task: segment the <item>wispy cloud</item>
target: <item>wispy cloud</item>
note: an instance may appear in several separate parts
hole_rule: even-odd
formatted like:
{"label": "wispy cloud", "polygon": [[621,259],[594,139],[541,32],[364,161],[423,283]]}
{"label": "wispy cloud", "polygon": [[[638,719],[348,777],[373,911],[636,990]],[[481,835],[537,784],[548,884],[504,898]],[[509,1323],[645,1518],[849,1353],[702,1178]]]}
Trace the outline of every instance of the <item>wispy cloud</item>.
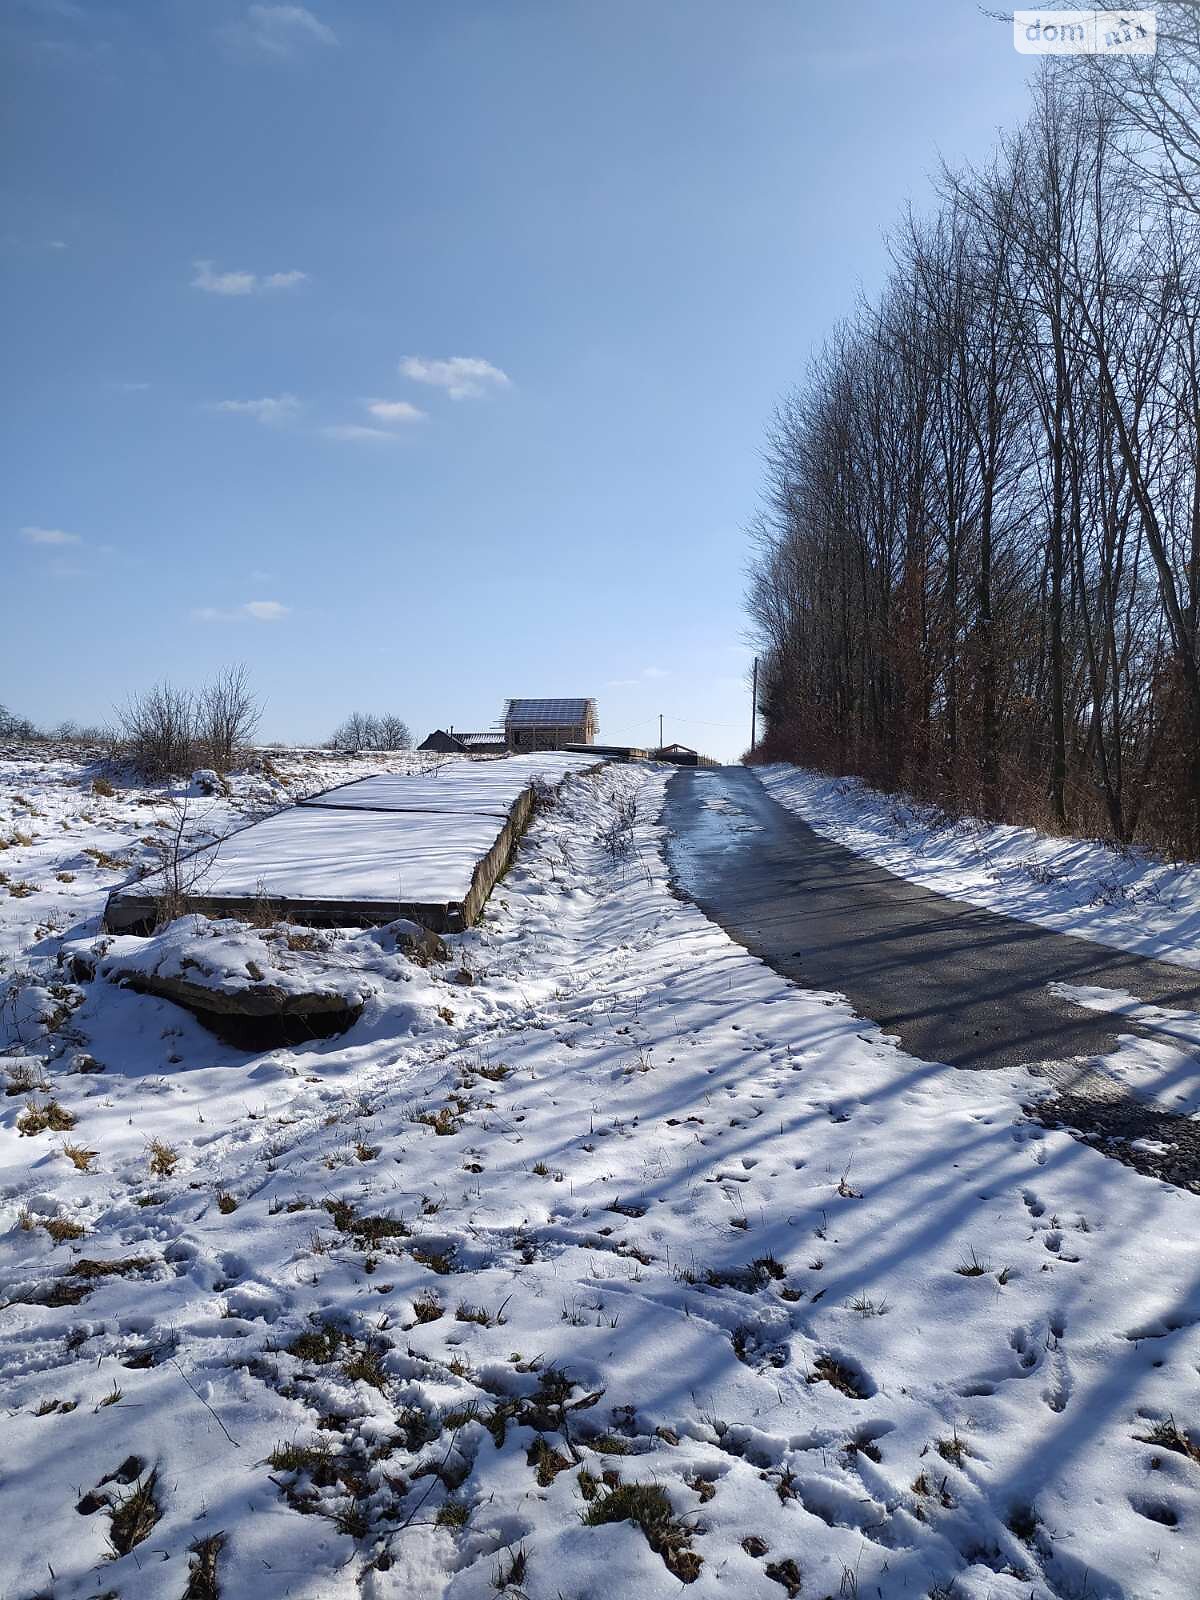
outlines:
{"label": "wispy cloud", "polygon": [[34,545],[55,547],[70,546],[80,546],[83,542],[81,536],[61,529],[29,525],[20,528],[20,535],[27,542]]}
{"label": "wispy cloud", "polygon": [[308,280],[308,273],[295,269],[282,272],[275,272],[264,277],[261,281],[262,288],[269,290],[277,290],[293,287]]}
{"label": "wispy cloud", "polygon": [[264,426],[277,426],[293,420],[301,409],[301,402],[289,392],[278,396],[244,400],[225,400],[213,403],[210,409],[220,412],[247,416]]}
{"label": "wispy cloud", "polygon": [[649,666],[642,669],[637,677],[609,680],[605,685],[605,689],[624,689],[644,686],[648,682],[663,679],[671,675],[667,670],[654,666]]}
{"label": "wispy cloud", "polygon": [[395,442],[398,437],[396,433],[383,428],[354,423],[326,425],[321,431],[326,438],[343,442],[369,441],[382,442]]}
{"label": "wispy cloud", "polygon": [[400,429],[427,420],[427,413],[407,401],[369,400],[362,402],[369,416],[373,419],[371,423],[350,422],[330,425],[323,428],[322,432],[327,438],[347,442],[359,441],[394,442],[400,437]]}
{"label": "wispy cloud", "polygon": [[337,47],[338,41],[335,31],[305,6],[293,4],[250,4],[244,19],[227,26],[220,32],[224,42],[235,54],[248,58],[288,59],[311,47]]}
{"label": "wispy cloud", "polygon": [[190,285],[205,292],[226,296],[239,296],[253,294],[257,281],[256,274],[242,271],[215,272],[212,260],[197,260],[194,264],[196,274]]}
{"label": "wispy cloud", "polygon": [[419,408],[407,401],[394,401],[375,400],[367,402],[367,411],[381,422],[389,424],[407,424],[426,420],[427,414]]}
{"label": "wispy cloud", "polygon": [[195,609],[191,614],[195,620],[205,622],[241,622],[245,621],[270,622],[280,621],[289,614],[291,608],[275,600],[252,600],[231,608],[204,607]]}
{"label": "wispy cloud", "polygon": [[479,397],[492,390],[511,387],[511,380],[504,371],[483,358],[457,356],[433,359],[419,356],[405,356],[399,365],[401,375],[414,381],[443,389],[451,399],[458,400]]}
{"label": "wispy cloud", "polygon": [[197,260],[193,263],[195,274],[189,285],[204,292],[226,297],[240,297],[292,288],[308,280],[308,274],[297,269],[261,275],[248,271],[216,271],[213,260]]}

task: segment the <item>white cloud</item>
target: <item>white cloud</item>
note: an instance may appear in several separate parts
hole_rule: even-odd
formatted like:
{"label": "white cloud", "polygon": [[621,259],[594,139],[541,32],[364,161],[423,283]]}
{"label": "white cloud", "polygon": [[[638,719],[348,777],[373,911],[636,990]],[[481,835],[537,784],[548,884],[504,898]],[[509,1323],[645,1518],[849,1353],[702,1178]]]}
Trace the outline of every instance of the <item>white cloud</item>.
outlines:
{"label": "white cloud", "polygon": [[250,4],[244,20],[233,24],[222,31],[222,37],[235,52],[247,57],[291,58],[307,46],[333,47],[339,44],[335,32],[306,7],[294,4]]}
{"label": "white cloud", "polygon": [[391,401],[375,400],[367,403],[367,408],[370,414],[381,422],[393,424],[405,424],[419,422],[426,419],[427,414],[419,408],[407,401]]}
{"label": "white cloud", "polygon": [[227,297],[238,297],[291,288],[308,280],[308,274],[296,269],[268,274],[263,276],[244,270],[217,272],[213,260],[196,260],[193,264],[196,273],[189,285],[205,292]]}
{"label": "white cloud", "polygon": [[357,441],[395,441],[399,435],[385,429],[361,424],[348,423],[325,426],[322,430],[323,435],[328,438],[344,442]]}
{"label": "white cloud", "polygon": [[400,361],[399,369],[402,375],[414,381],[444,389],[452,400],[481,397],[490,387],[501,389],[510,387],[511,381],[505,372],[484,359],[459,356],[434,359],[417,356],[407,356]]}
{"label": "white cloud", "polygon": [[292,420],[301,409],[299,400],[289,392],[279,396],[248,400],[226,400],[214,403],[211,409],[221,412],[248,416],[265,426],[276,426]]}
{"label": "white cloud", "polygon": [[67,249],[66,241],[59,239],[53,239],[48,242],[49,248],[55,250],[63,250]]}
{"label": "white cloud", "polygon": [[261,280],[261,287],[266,290],[274,290],[290,288],[308,280],[308,273],[295,269],[287,271],[271,273]]}
{"label": "white cloud", "polygon": [[643,669],[642,674],[642,678],[651,680],[664,678],[670,675],[669,671],[654,666],[650,666]]}
{"label": "white cloud", "polygon": [[193,263],[197,274],[191,281],[191,286],[209,293],[228,296],[250,295],[253,291],[257,280],[254,274],[246,272],[228,272],[218,273],[213,270],[215,264],[210,260],[198,260]]}
{"label": "white cloud", "polygon": [[37,526],[25,526],[20,529],[21,537],[29,543],[41,546],[53,546],[57,547],[83,544],[79,535],[62,530]]}
{"label": "white cloud", "polygon": [[192,613],[193,619],[204,622],[237,622],[251,620],[261,622],[273,622],[281,620],[289,614],[290,608],[276,600],[251,600],[231,609],[208,607],[197,608]]}

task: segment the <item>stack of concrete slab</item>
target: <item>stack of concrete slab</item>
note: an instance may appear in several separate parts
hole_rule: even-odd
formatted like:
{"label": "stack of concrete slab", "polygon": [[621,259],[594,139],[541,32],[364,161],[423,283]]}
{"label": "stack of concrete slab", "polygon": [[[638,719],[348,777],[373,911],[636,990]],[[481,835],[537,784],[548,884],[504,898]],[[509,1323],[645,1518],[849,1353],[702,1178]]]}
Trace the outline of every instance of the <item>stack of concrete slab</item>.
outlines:
{"label": "stack of concrete slab", "polygon": [[[411,775],[377,774],[334,788],[236,832],[208,854],[198,853],[179,877],[187,886],[185,909],[213,914],[232,914],[266,904],[280,915],[324,924],[381,924],[404,916],[443,933],[472,925],[509,859],[531,812],[535,784],[558,784],[568,774],[594,769],[598,761],[589,755],[548,752],[483,762],[451,761],[434,771]],[[120,887],[109,898],[104,922],[111,931],[136,931],[153,924],[164,889],[154,877]]]}

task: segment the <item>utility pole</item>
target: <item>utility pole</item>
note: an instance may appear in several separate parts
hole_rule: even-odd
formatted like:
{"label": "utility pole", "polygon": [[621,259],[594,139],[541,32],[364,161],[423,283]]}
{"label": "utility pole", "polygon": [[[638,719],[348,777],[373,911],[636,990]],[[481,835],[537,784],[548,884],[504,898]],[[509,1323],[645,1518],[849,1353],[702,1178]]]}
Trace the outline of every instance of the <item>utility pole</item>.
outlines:
{"label": "utility pole", "polygon": [[663,714],[659,713],[659,750],[663,749]]}
{"label": "utility pole", "polygon": [[756,747],[757,717],[757,690],[759,662],[757,655],[753,662],[752,710],[752,719],[750,749],[751,754],[755,751]]}

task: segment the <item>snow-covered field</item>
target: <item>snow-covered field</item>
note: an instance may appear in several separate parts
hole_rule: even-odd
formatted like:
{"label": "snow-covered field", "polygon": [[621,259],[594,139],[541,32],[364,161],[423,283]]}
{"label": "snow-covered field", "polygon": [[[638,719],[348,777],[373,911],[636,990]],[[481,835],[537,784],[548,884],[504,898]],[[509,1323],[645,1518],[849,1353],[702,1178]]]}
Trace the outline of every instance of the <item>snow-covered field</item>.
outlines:
{"label": "snow-covered field", "polygon": [[1200,1202],[1024,1119],[1020,1104],[1043,1090],[1023,1073],[958,1073],[909,1059],[833,997],[794,989],[670,893],[661,854],[662,771],[624,766],[568,781],[558,805],[540,814],[479,928],[452,940],[449,962],[415,966],[389,933],[189,923],[167,934],[183,951],[353,990],[364,1011],[342,1037],[250,1056],[221,1045],[186,1012],[98,978],[79,984],[58,957],[92,949],[104,894],[154,825],[161,794],[94,799],[66,763],[0,767],[1,933],[9,993],[0,1014],[8,1093],[0,1101],[0,1391],[5,1409],[0,1596],[69,1596],[483,1600],[501,1591],[535,1600],[649,1600],[670,1596],[1013,1600],[1185,1600],[1200,1555],[1200,1290],[1195,1249]]}
{"label": "snow-covered field", "polygon": [[905,878],[956,899],[1108,945],[1187,966],[1200,967],[1200,867],[1172,865],[1133,849],[1123,853],[1099,841],[1046,836],[1031,829],[966,820],[952,823],[932,808],[869,788],[858,779],[836,778],[783,764],[753,768],[771,796],[823,834]]}

